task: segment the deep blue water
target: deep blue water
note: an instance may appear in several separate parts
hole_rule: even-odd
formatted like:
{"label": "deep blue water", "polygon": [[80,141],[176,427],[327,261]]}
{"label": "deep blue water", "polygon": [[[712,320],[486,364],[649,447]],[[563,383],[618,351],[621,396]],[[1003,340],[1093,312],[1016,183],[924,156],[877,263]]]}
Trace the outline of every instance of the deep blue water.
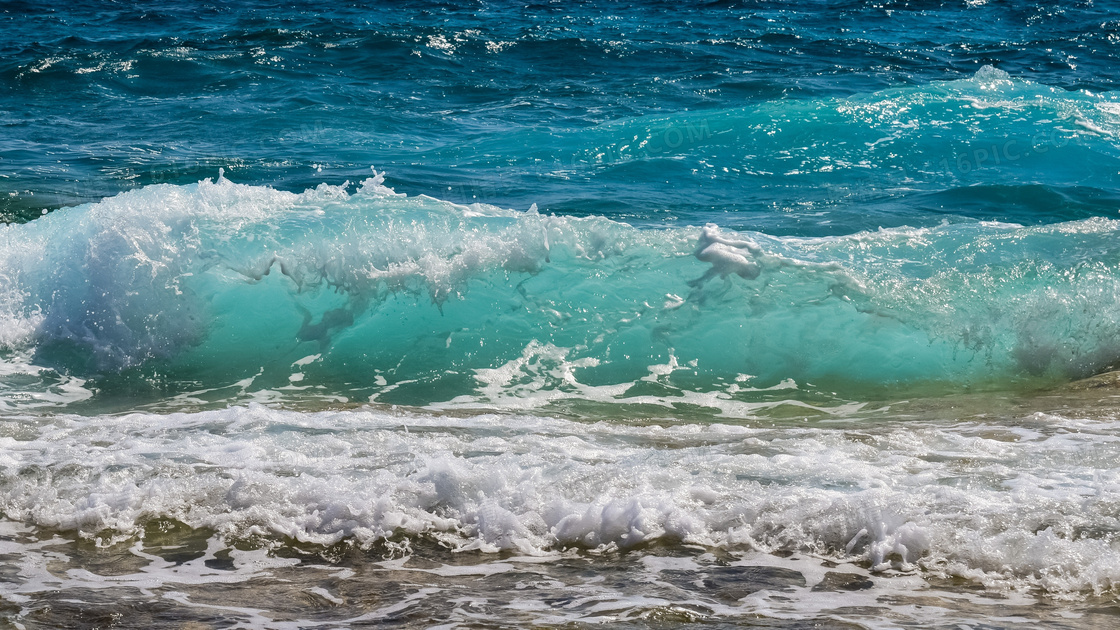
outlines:
{"label": "deep blue water", "polygon": [[[153,183],[191,184],[224,168],[233,181],[293,190],[363,179],[371,164],[388,172],[388,184],[400,192],[524,209],[532,203],[557,214],[600,215],[650,225],[716,223],[775,234],[843,234],[877,226],[928,225],[956,216],[1038,223],[1115,214],[1118,159],[1115,138],[1076,127],[1079,115],[1114,130],[1115,112],[1102,116],[1092,106],[1117,86],[1120,15],[1114,2],[994,2],[433,3],[213,3],[5,2],[0,12],[0,171],[4,192],[0,213],[11,221]],[[968,79],[986,65],[1009,73],[1029,101],[1046,95],[1053,103],[1019,117],[997,110],[891,106],[939,93],[939,82]],[[1080,141],[1042,154],[1029,150],[1037,133],[1045,146]],[[861,114],[835,112],[845,103],[868,108]],[[867,146],[899,132],[895,142]]]}

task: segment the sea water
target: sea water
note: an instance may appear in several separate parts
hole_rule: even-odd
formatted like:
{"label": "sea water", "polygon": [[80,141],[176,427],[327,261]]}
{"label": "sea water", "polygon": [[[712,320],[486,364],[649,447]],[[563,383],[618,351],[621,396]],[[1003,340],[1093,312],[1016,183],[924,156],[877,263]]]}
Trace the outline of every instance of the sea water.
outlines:
{"label": "sea water", "polygon": [[1039,3],[965,2],[473,3],[133,5],[85,2],[0,4],[0,442],[0,613],[11,627],[331,627],[648,626],[1109,628],[1120,613],[1120,379],[1109,373],[1120,366],[1120,7],[1111,2]]}

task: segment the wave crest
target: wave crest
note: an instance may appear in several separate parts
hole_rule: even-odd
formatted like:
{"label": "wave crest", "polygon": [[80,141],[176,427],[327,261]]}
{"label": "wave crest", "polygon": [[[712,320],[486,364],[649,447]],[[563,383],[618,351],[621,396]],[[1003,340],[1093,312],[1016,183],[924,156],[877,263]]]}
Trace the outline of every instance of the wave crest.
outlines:
{"label": "wave crest", "polygon": [[823,387],[859,388],[939,383],[954,386],[1082,376],[1111,367],[1120,355],[1120,283],[1115,221],[1100,218],[1045,226],[966,221],[927,228],[899,228],[821,238],[780,237],[717,228],[638,229],[600,217],[560,217],[395,194],[377,173],[357,188],[325,185],[297,194],[216,179],[189,186],[156,185],[3,229],[1,313],[10,324],[3,342],[10,352],[32,353],[35,363],[80,376],[107,378],[129,371],[160,371],[170,378],[213,386],[255,377],[257,387],[288,385],[297,360],[316,353],[322,358],[302,368],[301,385],[378,395],[381,380],[414,392],[408,402],[425,404],[480,392],[482,371],[505,365],[534,344],[550,344],[580,363],[573,378],[590,387],[640,383],[653,366],[680,360],[666,383],[683,391],[722,391],[745,376],[760,388],[788,380]]}

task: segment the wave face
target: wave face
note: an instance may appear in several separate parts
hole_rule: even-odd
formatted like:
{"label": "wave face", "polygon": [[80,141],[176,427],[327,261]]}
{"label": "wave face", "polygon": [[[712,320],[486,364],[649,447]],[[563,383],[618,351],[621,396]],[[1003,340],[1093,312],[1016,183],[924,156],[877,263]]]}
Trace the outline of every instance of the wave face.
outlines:
{"label": "wave face", "polygon": [[965,220],[926,228],[881,229],[837,237],[782,237],[717,228],[639,229],[600,217],[560,217],[395,194],[378,174],[355,188],[323,185],[299,194],[234,183],[223,177],[186,186],[156,185],[3,229],[0,257],[6,356],[11,370],[25,378],[35,365],[45,374],[91,381],[99,391],[134,390],[138,383],[167,395],[227,387],[226,397],[263,391],[409,404],[543,404],[563,399],[712,405],[747,403],[773,387],[856,397],[887,388],[998,387],[1082,377],[1112,367],[1120,357],[1120,222],[1102,218],[1033,226]]}

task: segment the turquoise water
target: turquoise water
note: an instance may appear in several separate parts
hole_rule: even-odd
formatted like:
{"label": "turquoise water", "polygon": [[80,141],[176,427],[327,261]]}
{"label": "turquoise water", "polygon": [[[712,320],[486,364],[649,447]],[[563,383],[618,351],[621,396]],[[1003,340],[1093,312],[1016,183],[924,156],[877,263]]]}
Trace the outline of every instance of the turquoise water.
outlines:
{"label": "turquoise water", "polygon": [[[91,205],[60,210],[26,224],[9,226],[2,256],[12,363],[46,388],[64,376],[88,379],[87,388],[127,388],[128,396],[161,396],[252,381],[251,389],[297,388],[291,394],[422,406],[431,403],[556,397],[637,403],[649,395],[719,392],[730,400],[750,401],[760,390],[792,382],[807,396],[847,399],[901,392],[1040,387],[1105,371],[1120,357],[1120,255],[1114,219],[1097,218],[1035,226],[963,220],[926,227],[886,228],[833,237],[784,237],[708,226],[642,229],[601,217],[571,217],[403,196],[385,187],[379,174],[354,191],[325,185],[298,195],[219,179],[185,186],[153,185]],[[16,409],[27,379],[5,398]]]}
{"label": "turquoise water", "polygon": [[97,624],[301,627],[387,623],[412,627],[592,623],[877,627],[1108,626],[1120,577],[1113,369],[1120,367],[1120,57],[1120,7],[1110,2],[1014,3],[992,2],[503,3],[297,5],[91,2],[0,5],[0,576],[0,615],[23,628],[67,625],[87,614]]}

